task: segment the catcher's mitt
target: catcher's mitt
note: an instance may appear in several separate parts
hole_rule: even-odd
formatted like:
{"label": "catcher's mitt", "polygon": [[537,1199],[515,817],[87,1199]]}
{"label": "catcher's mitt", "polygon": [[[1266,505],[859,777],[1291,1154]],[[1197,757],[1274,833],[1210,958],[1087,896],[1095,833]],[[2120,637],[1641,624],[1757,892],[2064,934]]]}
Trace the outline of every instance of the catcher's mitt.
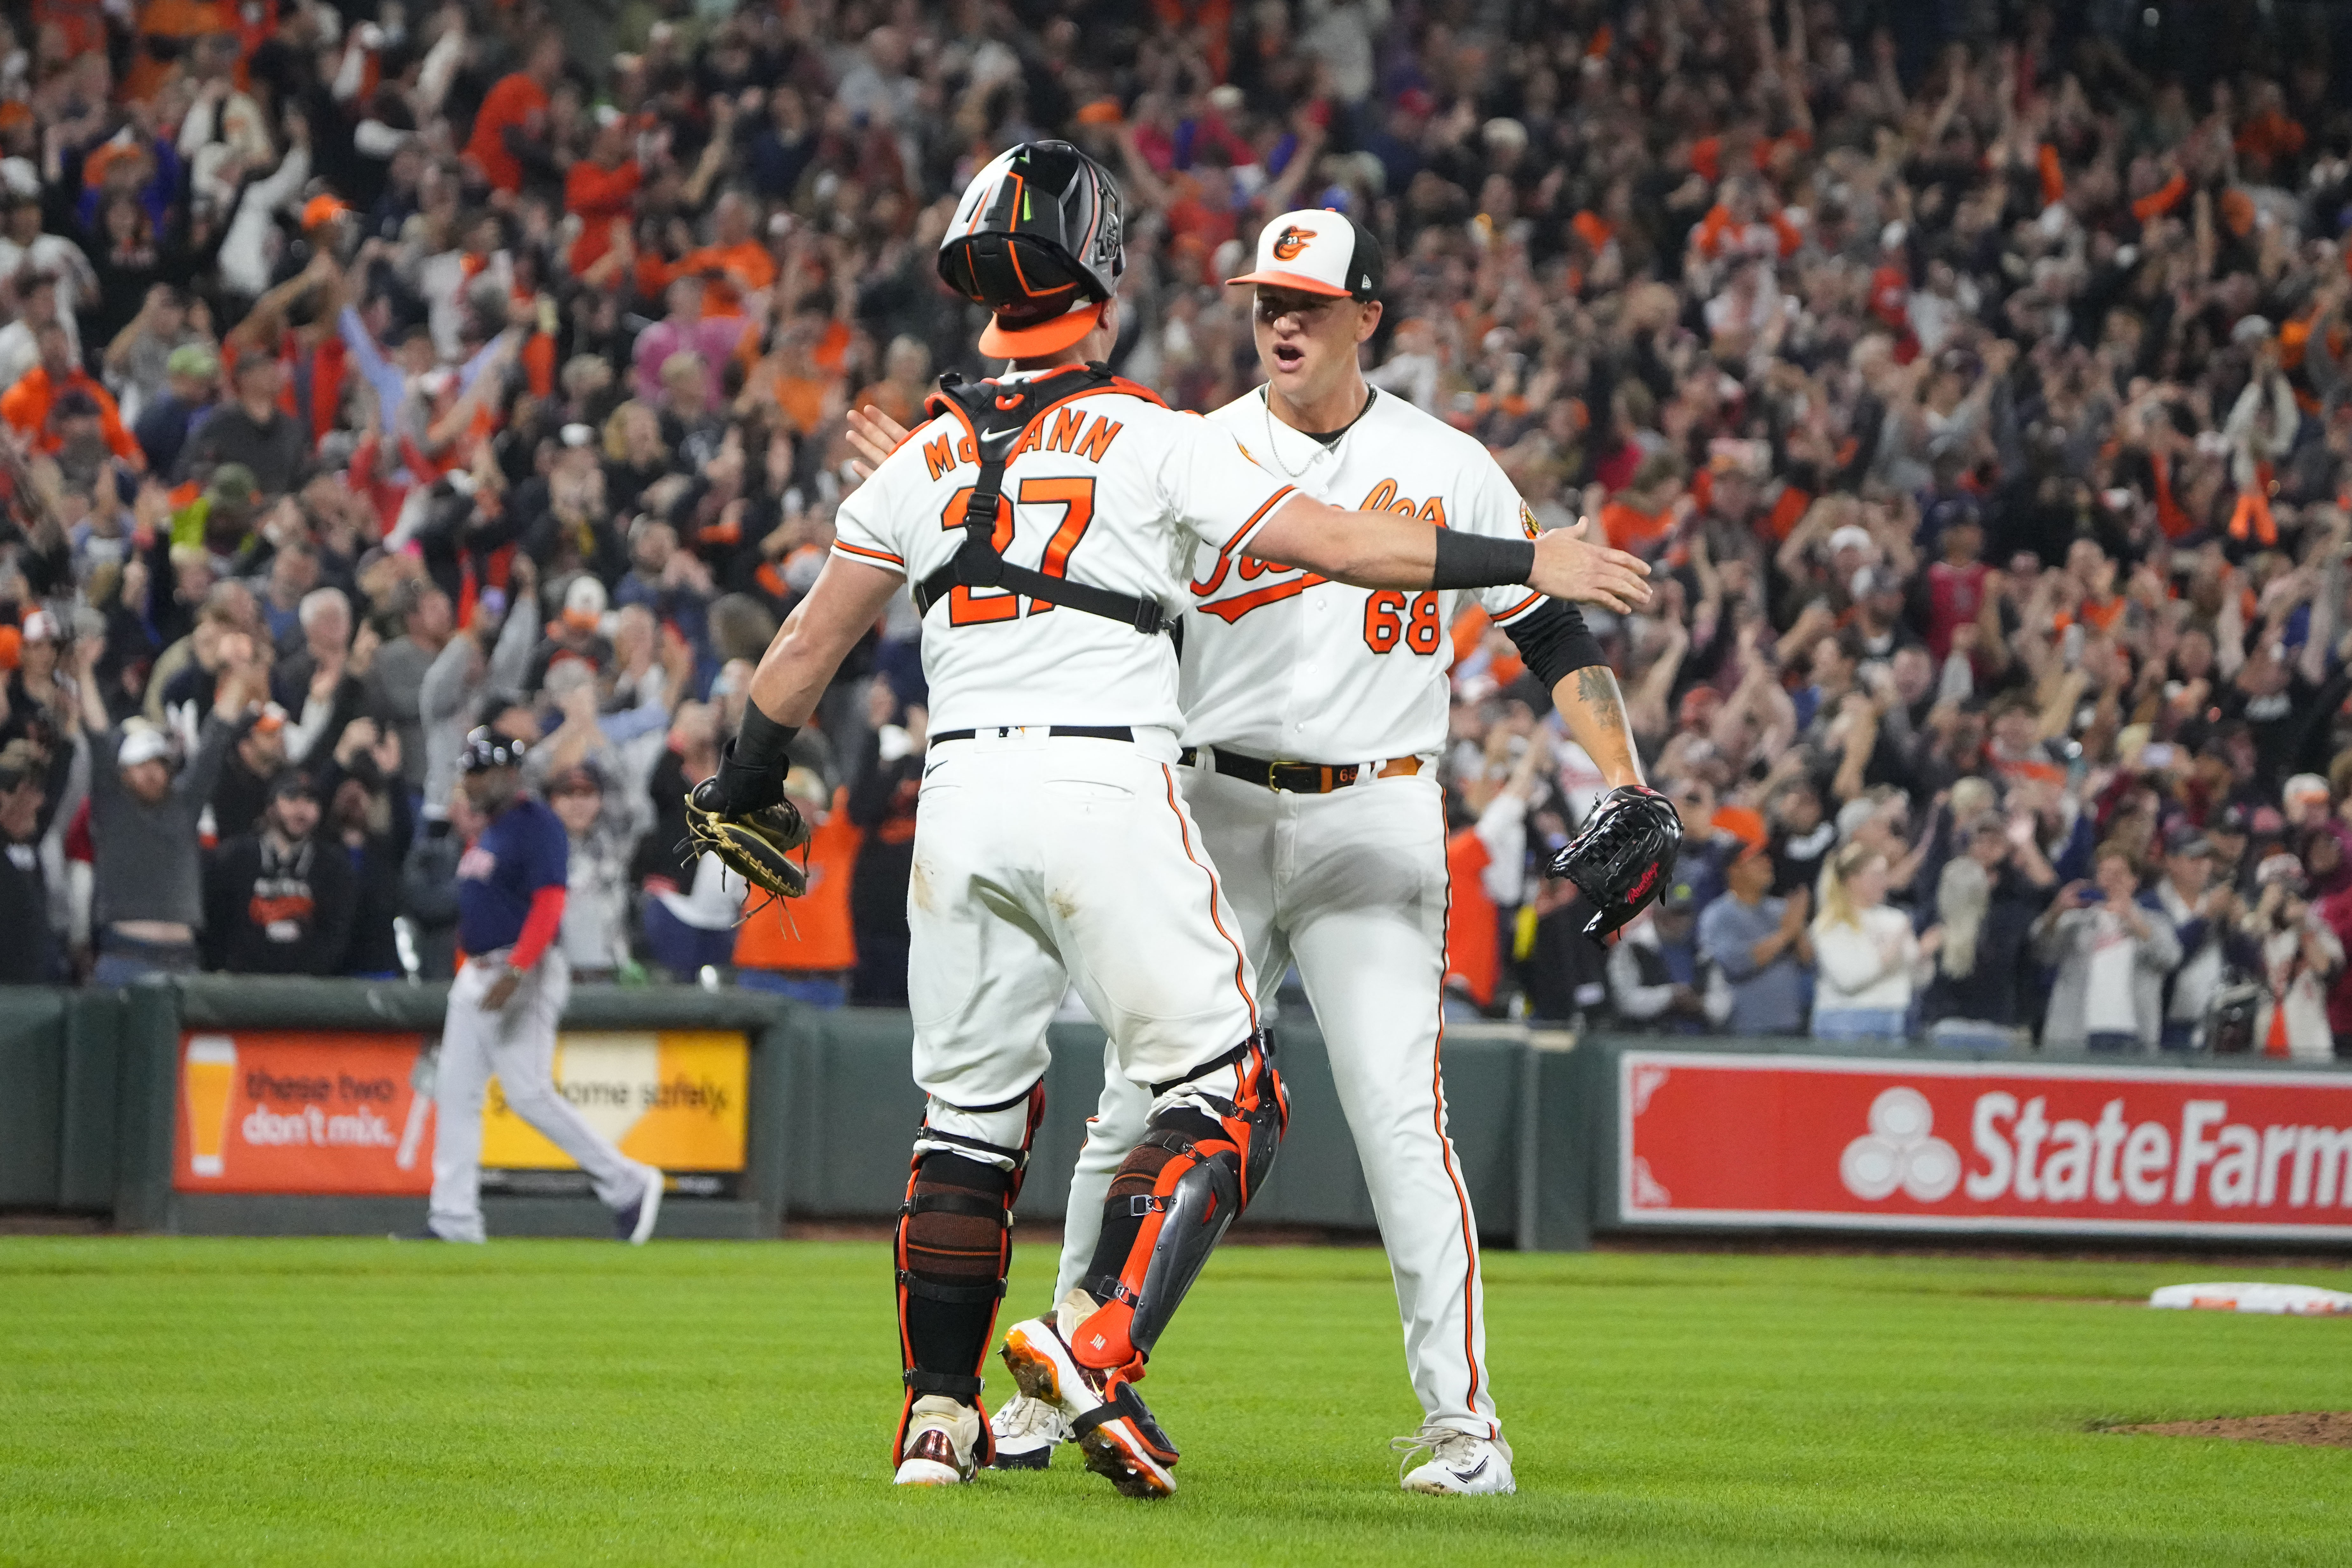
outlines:
{"label": "catcher's mitt", "polygon": [[715,809],[716,780],[705,780],[685,797],[688,844],[696,854],[709,853],[751,886],[781,898],[798,898],[807,893],[807,872],[789,854],[809,843],[810,831],[800,811],[788,800],[744,813],[730,814]]}
{"label": "catcher's mitt", "polygon": [[1683,832],[1679,815],[1668,798],[1642,785],[1613,788],[1594,810],[1580,831],[1551,861],[1547,874],[1572,881],[1598,909],[1583,931],[1586,936],[1603,940],[1627,923],[1664,890],[1678,852]]}

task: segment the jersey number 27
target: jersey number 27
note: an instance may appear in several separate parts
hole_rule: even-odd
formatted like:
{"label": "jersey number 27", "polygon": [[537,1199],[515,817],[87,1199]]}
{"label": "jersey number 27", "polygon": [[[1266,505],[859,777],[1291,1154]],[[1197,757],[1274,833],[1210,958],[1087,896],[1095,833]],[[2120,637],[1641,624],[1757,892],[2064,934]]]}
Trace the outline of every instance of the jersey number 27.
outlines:
{"label": "jersey number 27", "polygon": [[[1096,480],[1089,477],[1024,479],[1016,495],[1021,506],[1062,505],[1063,520],[1047,543],[1039,570],[1047,576],[1066,577],[1069,557],[1093,520]],[[950,625],[964,626],[1012,620],[1022,615],[1019,596],[1004,590],[981,590],[979,597],[972,589],[957,585],[950,595]],[[993,549],[1002,556],[1013,542],[1015,513],[1010,499],[1001,498],[991,541]],[[942,528],[951,531],[961,530],[974,487],[965,487],[953,493],[941,512]],[[1053,605],[1032,600],[1027,613],[1033,615],[1049,612]]]}

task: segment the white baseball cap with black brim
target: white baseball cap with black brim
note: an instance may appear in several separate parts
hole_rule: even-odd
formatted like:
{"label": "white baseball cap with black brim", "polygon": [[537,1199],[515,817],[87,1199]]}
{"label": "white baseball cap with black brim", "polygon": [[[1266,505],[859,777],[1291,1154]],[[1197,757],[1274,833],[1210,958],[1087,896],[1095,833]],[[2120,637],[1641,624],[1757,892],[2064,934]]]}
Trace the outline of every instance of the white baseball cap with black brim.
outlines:
{"label": "white baseball cap with black brim", "polygon": [[1362,301],[1377,299],[1384,281],[1384,253],[1377,237],[1344,214],[1331,209],[1305,209],[1283,214],[1265,224],[1258,237],[1255,268],[1251,272],[1227,279],[1228,285],[1255,285]]}

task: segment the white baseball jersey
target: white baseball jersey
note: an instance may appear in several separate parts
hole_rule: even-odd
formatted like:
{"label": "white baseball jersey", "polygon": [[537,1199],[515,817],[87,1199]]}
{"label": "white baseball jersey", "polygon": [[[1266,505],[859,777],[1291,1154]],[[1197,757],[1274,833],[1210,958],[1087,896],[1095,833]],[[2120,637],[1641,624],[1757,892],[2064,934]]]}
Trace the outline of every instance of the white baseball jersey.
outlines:
{"label": "white baseball jersey", "polygon": [[[1186,743],[1225,747],[1268,759],[1344,764],[1438,751],[1446,736],[1451,626],[1465,592],[1474,593],[1497,624],[1508,624],[1535,608],[1543,596],[1523,586],[1412,593],[1352,587],[1303,571],[1262,565],[1210,543],[1197,553],[1186,620],[1181,689]],[[1502,538],[1533,537],[1533,516],[1483,445],[1391,395],[1377,391],[1361,416],[1329,447],[1275,419],[1261,387],[1209,416],[1275,479],[1343,509],[1411,513],[1434,524]]]}
{"label": "white baseball jersey", "polygon": [[[1225,430],[1129,393],[1108,388],[1062,402],[1036,420],[1008,462],[995,547],[1009,563],[1157,601],[1172,614],[1186,599],[1183,581],[1196,550],[1239,551],[1295,489],[1251,461]],[[923,651],[932,731],[1036,724],[1179,727],[1178,670],[1171,639],[1066,605],[1049,605],[1001,590],[956,588],[925,616]],[[951,558],[961,544],[966,499],[978,476],[977,454],[961,422],[947,414],[920,426],[838,510],[835,553],[922,579]]]}

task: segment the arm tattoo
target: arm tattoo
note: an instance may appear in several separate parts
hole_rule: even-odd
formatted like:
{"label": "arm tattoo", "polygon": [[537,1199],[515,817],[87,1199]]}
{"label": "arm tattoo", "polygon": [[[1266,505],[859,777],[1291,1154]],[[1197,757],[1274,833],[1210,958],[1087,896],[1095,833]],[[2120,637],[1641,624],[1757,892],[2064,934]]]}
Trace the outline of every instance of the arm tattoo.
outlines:
{"label": "arm tattoo", "polygon": [[1622,725],[1624,719],[1619,685],[1612,669],[1604,665],[1587,666],[1577,672],[1577,698],[1590,709],[1590,716],[1596,722],[1613,729]]}

